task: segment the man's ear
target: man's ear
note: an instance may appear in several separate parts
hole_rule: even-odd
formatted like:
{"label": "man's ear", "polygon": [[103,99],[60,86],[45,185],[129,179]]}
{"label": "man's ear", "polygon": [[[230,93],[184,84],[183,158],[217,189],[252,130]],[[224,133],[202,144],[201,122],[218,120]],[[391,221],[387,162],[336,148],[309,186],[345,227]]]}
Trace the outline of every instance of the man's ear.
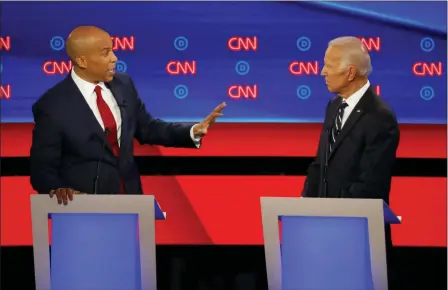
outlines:
{"label": "man's ear", "polygon": [[75,58],[75,64],[79,67],[85,69],[87,68],[87,62],[85,57],[83,56],[79,56]]}
{"label": "man's ear", "polygon": [[348,79],[350,82],[354,80],[357,74],[357,68],[354,66],[349,66],[348,71]]}

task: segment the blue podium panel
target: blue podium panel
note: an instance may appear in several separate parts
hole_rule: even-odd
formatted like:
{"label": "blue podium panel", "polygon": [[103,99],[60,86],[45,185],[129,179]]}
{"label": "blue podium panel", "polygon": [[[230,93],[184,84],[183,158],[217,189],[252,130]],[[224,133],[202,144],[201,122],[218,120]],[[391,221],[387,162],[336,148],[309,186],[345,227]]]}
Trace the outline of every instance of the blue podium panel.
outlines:
{"label": "blue podium panel", "polygon": [[141,290],[140,255],[138,237],[138,214],[51,214],[52,224],[51,271],[51,290]]}
{"label": "blue podium panel", "polygon": [[282,216],[282,237],[281,255],[282,269],[282,290],[373,290],[373,282],[371,268],[368,226],[367,218],[343,217],[312,217]]}

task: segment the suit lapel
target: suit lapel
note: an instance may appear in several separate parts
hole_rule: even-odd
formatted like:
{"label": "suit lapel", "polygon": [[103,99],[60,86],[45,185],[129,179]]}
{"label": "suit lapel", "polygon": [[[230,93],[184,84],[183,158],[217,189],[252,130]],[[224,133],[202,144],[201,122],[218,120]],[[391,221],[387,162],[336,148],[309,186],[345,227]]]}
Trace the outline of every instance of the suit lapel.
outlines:
{"label": "suit lapel", "polygon": [[[345,123],[341,131],[337,137],[333,145],[333,149],[329,156],[329,160],[333,156],[335,152],[344,140],[357,122],[364,113],[368,103],[372,95],[371,88],[369,88],[358,103],[353,109]],[[336,118],[334,117],[333,121]]]}
{"label": "suit lapel", "polygon": [[126,112],[126,106],[124,98],[124,93],[122,89],[122,87],[117,84],[115,79],[105,85],[111,90],[112,94],[116,101],[120,109],[121,121],[121,127],[120,146],[120,150],[121,152],[125,144],[124,139],[125,141],[127,136],[128,130],[128,124]]}
{"label": "suit lapel", "polygon": [[323,159],[321,160],[322,164],[323,164],[327,163],[328,157],[329,147],[330,133],[334,122],[333,121],[336,117],[338,105],[339,105],[340,101],[336,99],[333,99],[329,105],[327,112],[324,119],[323,128],[323,132],[320,141],[320,149],[318,150],[321,150],[326,153],[320,157]]}
{"label": "suit lapel", "polygon": [[70,106],[70,110],[76,115],[78,119],[84,122],[86,124],[81,128],[87,128],[93,131],[92,133],[98,136],[105,146],[112,152],[112,148],[108,141],[107,142],[106,136],[102,128],[83,96],[79,89],[74,82],[69,73],[69,75],[66,79],[68,91],[72,97],[72,101]]}
{"label": "suit lapel", "polygon": [[333,101],[331,105],[330,112],[330,118],[327,120],[326,118],[326,122],[325,124],[326,128],[330,128],[330,131],[334,123],[338,112],[338,108],[340,104],[342,101],[340,97],[338,97],[338,99]]}

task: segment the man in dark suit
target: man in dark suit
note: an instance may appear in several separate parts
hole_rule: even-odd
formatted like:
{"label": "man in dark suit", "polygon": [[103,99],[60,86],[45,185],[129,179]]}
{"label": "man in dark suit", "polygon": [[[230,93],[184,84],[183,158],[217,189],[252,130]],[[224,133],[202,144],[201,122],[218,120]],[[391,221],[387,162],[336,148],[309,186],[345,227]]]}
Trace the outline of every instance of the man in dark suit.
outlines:
{"label": "man in dark suit", "polygon": [[303,197],[361,198],[379,198],[388,203],[391,183],[391,173],[399,141],[399,130],[395,114],[391,109],[372,89],[367,77],[371,69],[370,57],[365,47],[359,39],[352,37],[343,37],[334,40],[330,43],[325,55],[324,65],[321,75],[325,77],[326,83],[330,92],[338,95],[327,104],[324,123],[316,158],[309,168],[307,179],[303,193]]}
{"label": "man in dark suit", "polygon": [[73,64],[72,72],[62,81],[46,92],[32,107],[35,122],[30,157],[32,186],[37,192],[56,196],[59,203],[67,204],[76,193],[103,194],[142,194],[140,177],[133,155],[133,138],[137,139],[142,144],[150,144],[171,147],[200,148],[201,137],[206,134],[209,127],[222,112],[226,104],[222,103],[206,118],[200,124],[190,125],[169,123],[153,118],[146,110],[130,77],[124,74],[119,74],[114,72],[117,59],[112,49],[111,36],[106,32],[96,27],[82,26],[73,30],[66,41],[67,52]]}
{"label": "man in dark suit", "polygon": [[[330,42],[324,58],[324,65],[321,75],[325,77],[326,84],[330,92],[339,95],[328,103],[316,158],[309,167],[307,177],[302,194],[303,197],[338,198],[363,198],[382,199],[388,204],[391,185],[392,168],[396,157],[396,152],[399,142],[399,129],[395,115],[391,108],[373,91],[368,79],[368,75],[371,70],[371,61],[367,50],[360,40],[354,37],[341,37]],[[392,245],[390,227],[386,225],[386,247],[389,255]]]}

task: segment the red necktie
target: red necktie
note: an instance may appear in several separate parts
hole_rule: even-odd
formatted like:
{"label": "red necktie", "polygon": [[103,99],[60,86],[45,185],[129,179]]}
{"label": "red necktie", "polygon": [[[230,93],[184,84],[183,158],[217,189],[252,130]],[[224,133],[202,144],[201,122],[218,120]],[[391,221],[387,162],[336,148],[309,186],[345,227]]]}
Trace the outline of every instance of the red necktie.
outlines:
{"label": "red necktie", "polygon": [[[105,129],[108,132],[106,136],[107,140],[110,144],[112,148],[114,154],[118,159],[120,149],[118,142],[118,135],[116,122],[113,116],[112,112],[107,104],[103,99],[100,86],[95,86],[95,92],[97,96],[97,106],[99,110]],[[124,193],[124,185],[121,179],[120,181],[120,187],[121,193]]]}

